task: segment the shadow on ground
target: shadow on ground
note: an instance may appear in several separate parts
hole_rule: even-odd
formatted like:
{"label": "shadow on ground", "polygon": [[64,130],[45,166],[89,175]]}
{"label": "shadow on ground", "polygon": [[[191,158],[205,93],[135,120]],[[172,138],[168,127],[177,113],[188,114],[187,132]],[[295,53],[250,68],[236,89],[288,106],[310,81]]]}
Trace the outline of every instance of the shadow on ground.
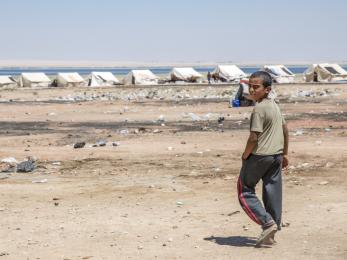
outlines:
{"label": "shadow on ground", "polygon": [[208,237],[204,238],[204,240],[209,241],[211,241],[219,245],[225,245],[237,247],[254,247],[256,242],[256,238],[250,237],[238,236],[222,237],[218,237],[210,236],[212,237]]}

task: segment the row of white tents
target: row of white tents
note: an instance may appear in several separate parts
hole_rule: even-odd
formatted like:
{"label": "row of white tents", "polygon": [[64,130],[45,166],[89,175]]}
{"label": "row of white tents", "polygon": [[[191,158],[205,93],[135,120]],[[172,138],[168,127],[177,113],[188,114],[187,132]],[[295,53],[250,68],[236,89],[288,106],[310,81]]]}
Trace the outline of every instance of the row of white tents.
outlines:
{"label": "row of white tents", "polygon": [[[84,86],[88,85],[92,87],[109,86],[121,84],[130,85],[154,85],[160,83],[160,78],[152,73],[150,70],[131,70],[123,79],[121,83],[111,72],[92,72],[88,78],[88,82],[77,73],[58,73],[56,77],[53,81],[43,73],[22,73],[17,81],[11,76],[0,76],[0,86],[17,85],[24,87],[44,87],[53,86],[57,87]],[[335,82],[347,80],[347,71],[337,64],[331,64],[326,63],[322,64],[312,64],[304,73],[304,78],[306,82]],[[242,79],[247,77],[247,74],[243,72],[240,68],[235,65],[218,65],[211,74],[212,78],[217,81],[228,82],[238,82]],[[168,77],[162,82],[202,82],[204,76],[192,68],[173,68]],[[270,74],[276,83],[293,83],[295,76],[285,65],[265,65],[262,69]]]}

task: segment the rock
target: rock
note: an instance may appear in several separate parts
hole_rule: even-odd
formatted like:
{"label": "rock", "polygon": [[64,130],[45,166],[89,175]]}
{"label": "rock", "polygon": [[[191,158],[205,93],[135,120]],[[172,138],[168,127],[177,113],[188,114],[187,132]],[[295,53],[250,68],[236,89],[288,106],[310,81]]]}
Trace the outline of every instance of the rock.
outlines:
{"label": "rock", "polygon": [[323,181],[318,184],[320,185],[326,185],[330,182],[326,181]]}
{"label": "rock", "polygon": [[84,142],[78,142],[74,144],[74,149],[77,149],[82,148],[87,144]]}
{"label": "rock", "polygon": [[120,143],[118,142],[112,142],[112,146],[116,146],[114,147],[119,146],[120,146]]}
{"label": "rock", "polygon": [[185,141],[181,141],[181,144],[186,144],[186,142]]}
{"label": "rock", "polygon": [[283,227],[289,227],[290,226],[290,222],[282,222],[281,225]]}

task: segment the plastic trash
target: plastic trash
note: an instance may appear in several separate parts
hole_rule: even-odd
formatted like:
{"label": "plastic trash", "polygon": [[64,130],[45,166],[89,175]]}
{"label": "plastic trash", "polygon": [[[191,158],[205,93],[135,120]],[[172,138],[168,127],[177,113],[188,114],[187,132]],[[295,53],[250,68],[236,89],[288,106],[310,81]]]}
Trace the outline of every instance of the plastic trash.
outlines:
{"label": "plastic trash", "polygon": [[234,99],[232,101],[232,107],[240,107],[240,100]]}

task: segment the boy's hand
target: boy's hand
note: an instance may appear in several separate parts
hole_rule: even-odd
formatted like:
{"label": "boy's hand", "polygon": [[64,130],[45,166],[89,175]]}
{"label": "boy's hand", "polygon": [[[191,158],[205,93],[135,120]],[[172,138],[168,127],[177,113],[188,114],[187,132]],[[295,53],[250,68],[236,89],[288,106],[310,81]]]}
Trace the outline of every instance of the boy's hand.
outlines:
{"label": "boy's hand", "polygon": [[247,160],[249,156],[250,155],[248,155],[244,153],[243,152],[241,159],[243,160]]}
{"label": "boy's hand", "polygon": [[289,160],[287,155],[283,155],[282,164],[282,168],[286,168],[289,164]]}

